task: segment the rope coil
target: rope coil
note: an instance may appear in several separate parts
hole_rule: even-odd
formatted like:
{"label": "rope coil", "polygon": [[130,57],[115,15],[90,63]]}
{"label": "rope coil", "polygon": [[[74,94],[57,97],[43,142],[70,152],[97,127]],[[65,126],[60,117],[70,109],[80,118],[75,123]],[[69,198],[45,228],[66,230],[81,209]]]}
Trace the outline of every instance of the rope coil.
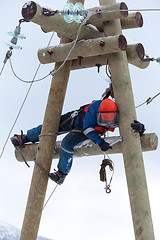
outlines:
{"label": "rope coil", "polygon": [[[106,193],[110,193],[111,191],[110,186],[113,178],[114,170],[114,166],[113,161],[109,158],[105,158],[105,154],[104,157],[104,158],[101,165],[100,165],[101,167],[99,172],[100,176],[100,181],[107,183],[106,184],[106,185],[105,189]],[[109,182],[108,184],[107,182],[106,167],[109,166],[110,171],[112,171],[112,175]]]}

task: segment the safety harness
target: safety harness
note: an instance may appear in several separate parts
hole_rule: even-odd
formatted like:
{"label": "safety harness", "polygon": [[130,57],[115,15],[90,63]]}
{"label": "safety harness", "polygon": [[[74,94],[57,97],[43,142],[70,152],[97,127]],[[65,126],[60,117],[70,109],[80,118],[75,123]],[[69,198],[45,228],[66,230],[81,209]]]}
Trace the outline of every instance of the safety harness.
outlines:
{"label": "safety harness", "polygon": [[82,106],[77,110],[76,110],[64,121],[59,125],[59,128],[63,128],[62,127],[71,120],[70,127],[71,128],[72,128],[75,120],[78,115],[81,119],[85,114],[87,112],[83,110],[88,106],[89,107],[93,102],[93,100],[91,104],[87,104]]}

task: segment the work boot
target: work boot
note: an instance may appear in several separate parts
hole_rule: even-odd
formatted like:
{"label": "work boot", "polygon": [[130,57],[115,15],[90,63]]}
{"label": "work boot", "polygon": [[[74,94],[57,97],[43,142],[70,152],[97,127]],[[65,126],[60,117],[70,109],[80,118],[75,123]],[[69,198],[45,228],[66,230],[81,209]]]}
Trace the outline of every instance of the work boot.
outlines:
{"label": "work boot", "polygon": [[15,134],[11,139],[12,144],[16,147],[17,146],[21,146],[28,142],[27,135],[23,134],[23,131],[21,131],[21,135],[19,135]]}
{"label": "work boot", "polygon": [[48,174],[49,178],[55,182],[60,185],[64,182],[64,180],[67,175],[68,174],[65,174],[58,170],[59,171],[56,171],[53,173]]}

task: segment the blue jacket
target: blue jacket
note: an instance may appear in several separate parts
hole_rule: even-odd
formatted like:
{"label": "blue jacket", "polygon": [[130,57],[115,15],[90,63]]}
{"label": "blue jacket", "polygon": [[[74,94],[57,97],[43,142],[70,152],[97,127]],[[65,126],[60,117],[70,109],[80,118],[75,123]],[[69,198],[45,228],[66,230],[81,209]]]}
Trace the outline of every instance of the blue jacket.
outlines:
{"label": "blue jacket", "polygon": [[83,133],[90,139],[95,143],[99,145],[102,140],[102,137],[101,139],[100,134],[103,133],[95,130],[95,129],[97,125],[97,112],[102,101],[103,100],[100,100],[93,102],[89,107],[87,110],[87,111],[84,118],[83,127]]}
{"label": "blue jacket", "polygon": [[[101,105],[102,100],[97,100],[90,104],[85,107],[84,112],[86,112],[84,116],[82,116],[81,122],[79,117],[78,116],[75,122],[75,127],[78,129],[82,130],[85,135],[94,142],[94,143],[99,144],[102,142],[102,138],[100,136],[106,131],[104,127],[101,127],[97,125],[97,113],[99,109],[100,103]],[[112,128],[108,130],[110,131],[114,131],[114,128]],[[86,109],[88,110],[85,110]]]}
{"label": "blue jacket", "polygon": [[[70,127],[70,122],[67,123],[63,128],[64,129],[59,129],[59,131],[68,131],[72,130],[73,129],[77,129],[82,130],[85,135],[95,143],[99,145],[103,139],[100,137],[106,130],[102,127],[99,128],[97,124],[97,112],[102,101],[103,100],[97,100],[90,104],[85,107],[82,114],[78,115],[76,118],[73,126],[72,129]],[[39,136],[41,132],[42,126],[43,125],[39,125],[38,127],[31,129],[27,131],[27,136],[28,140],[34,143],[35,142],[39,141]],[[62,122],[70,116],[74,111],[64,114],[61,118],[61,122]],[[110,131],[114,131],[114,127],[113,129],[109,129]],[[84,110],[87,109],[86,111]]]}

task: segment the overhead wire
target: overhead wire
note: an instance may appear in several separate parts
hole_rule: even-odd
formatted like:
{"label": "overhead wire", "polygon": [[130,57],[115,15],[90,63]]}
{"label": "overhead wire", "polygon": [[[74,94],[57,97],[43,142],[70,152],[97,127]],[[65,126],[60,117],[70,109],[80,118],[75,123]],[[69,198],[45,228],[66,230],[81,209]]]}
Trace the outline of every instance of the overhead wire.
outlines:
{"label": "overhead wire", "polygon": [[[25,80],[24,80],[21,78],[16,74],[14,69],[13,66],[11,59],[9,59],[11,69],[15,77],[22,82],[27,83],[31,83],[34,81],[32,80],[27,80],[29,81]],[[34,83],[37,82],[41,81],[45,79],[52,74],[49,74],[51,73],[48,74],[45,76],[39,79],[35,79],[34,82]]]}
{"label": "overhead wire", "polygon": [[146,101],[135,107],[136,108],[138,108],[144,105],[144,104],[148,104],[147,105],[153,101],[154,99],[160,95],[160,92],[158,93],[151,98],[150,96]]}
{"label": "overhead wire", "polygon": [[27,98],[30,92],[32,86],[34,82],[34,80],[38,72],[41,65],[41,62],[38,66],[38,67],[33,78],[33,80],[30,85],[23,101],[19,111],[13,124],[10,130],[6,140],[2,149],[2,151],[0,155],[0,159],[2,156],[4,151],[9,139],[12,132],[15,126],[15,124],[16,124],[21,112],[23,108]]}
{"label": "overhead wire", "polygon": [[[108,10],[104,11],[106,10],[101,11],[101,13],[105,13],[108,12],[106,13],[120,12],[127,12],[125,11],[132,12],[139,12],[137,11],[142,12],[149,12],[156,11],[160,11],[160,9],[158,8],[150,8],[148,9],[122,9],[112,10]],[[95,13],[97,13],[96,11]]]}
{"label": "overhead wire", "polygon": [[[7,144],[11,134],[15,126],[20,115],[26,101],[31,89],[37,74],[40,68],[41,64],[40,62],[33,77],[33,80],[32,80],[27,92],[23,101],[21,105],[20,110],[19,110],[15,120],[9,132],[5,142],[2,149],[0,156],[0,158],[1,158],[4,152],[5,148]],[[47,43],[47,48],[50,43],[53,37],[54,33],[55,32],[53,32],[50,39],[48,45]]]}
{"label": "overhead wire", "polygon": [[[35,79],[36,76],[39,70],[41,63],[40,63],[32,80],[33,81],[26,81],[18,77],[13,68],[13,66],[10,59],[10,65],[13,72],[16,77],[20,80],[26,83],[30,83],[31,84],[22,103],[21,107],[19,111],[11,129],[9,133],[0,155],[0,159],[1,158],[11,133],[16,123],[23,108],[25,102],[27,98],[33,83],[39,81],[43,80],[44,79],[50,75],[54,76],[64,65],[68,59],[76,44],[78,40],[79,35],[82,27],[86,24],[89,18],[93,15],[97,14],[97,12],[87,11],[87,15],[85,18],[82,22],[78,30],[76,38],[73,42],[73,45],[68,54],[66,58],[59,68],[57,70],[53,70],[48,74],[44,77],[40,79],[36,80]],[[120,12],[127,11],[160,11],[160,9],[155,9],[152,8],[148,9],[136,9],[120,10],[102,11],[100,12],[113,12],[122,11]],[[5,63],[4,63],[2,68],[0,74],[1,75],[4,69]],[[47,46],[48,47],[51,41],[51,38]],[[54,33],[53,33],[51,37],[52,38]],[[137,107],[139,107],[138,105]],[[146,101],[145,102],[146,104]]]}
{"label": "overhead wire", "polygon": [[42,210],[44,210],[44,209],[48,203],[52,196],[59,184],[57,184],[54,188],[47,200],[44,205]]}
{"label": "overhead wire", "polygon": [[76,43],[77,43],[78,39],[81,29],[86,23],[91,16],[95,14],[93,11],[93,13],[89,12],[88,13],[86,17],[82,22],[79,28],[78,29],[76,37],[74,41],[73,40],[73,45],[64,61],[60,67],[55,71],[53,71],[53,74],[50,74],[53,76],[62,68],[68,59],[71,53],[75,47]]}
{"label": "overhead wire", "polygon": [[[81,29],[86,23],[91,16],[95,14],[95,12],[88,12],[88,14],[84,20],[84,22],[83,20],[79,28],[78,29],[76,37],[74,41],[73,40],[73,45],[68,53],[67,57],[65,59],[58,69],[56,70],[54,70],[50,71],[50,73],[43,77],[39,79],[34,79],[34,82],[33,80],[31,81],[24,80],[17,75],[14,70],[11,59],[9,59],[10,61],[10,66],[13,73],[16,78],[25,83],[29,83],[42,81],[43,80],[49,76],[51,75],[54,76],[65,64],[74,48],[75,48],[76,42],[77,44],[78,39]],[[50,43],[49,43],[47,47],[48,47]]]}
{"label": "overhead wire", "polygon": [[4,62],[2,68],[0,72],[0,76],[1,76],[5,66],[5,64]]}
{"label": "overhead wire", "polygon": [[[73,45],[68,54],[66,58],[60,67],[56,70],[52,70],[45,76],[39,79],[35,79],[34,82],[38,82],[43,80],[49,76],[51,75],[54,76],[64,65],[68,59],[71,53],[75,47],[76,44],[78,40],[79,34],[83,25],[85,25],[91,16],[97,14],[97,11],[90,11],[86,10],[86,16],[82,22],[77,32],[77,34],[76,38],[73,42]],[[117,12],[136,11],[160,11],[160,9],[157,9],[151,8],[149,9],[125,9],[113,10],[109,10],[103,11],[102,9],[101,13],[106,13]],[[17,75],[14,70],[13,65],[10,58],[10,63],[11,69],[15,77],[21,81],[25,83],[30,83],[34,80],[24,80]],[[54,15],[60,12],[61,11],[56,10],[55,12],[54,10]],[[48,45],[49,47],[49,44]]]}
{"label": "overhead wire", "polygon": [[0,76],[1,76],[3,71],[8,59],[10,59],[11,55],[12,57],[12,52],[13,48],[11,47],[10,47],[6,54],[5,59],[4,59],[2,68],[0,72]]}
{"label": "overhead wire", "polygon": [[[38,67],[32,81],[31,80],[30,85],[25,97],[23,101],[19,111],[15,120],[10,130],[8,135],[1,152],[0,157],[1,158],[4,152],[5,148],[7,144],[11,134],[18,119],[25,103],[30,91],[32,86],[35,81],[35,78],[38,72],[41,65],[41,63],[39,63]],[[68,54],[66,58],[59,68],[55,71],[53,70],[51,74],[53,76],[62,68],[68,59],[76,44],[78,40],[78,39],[82,26],[86,24],[87,20],[94,14],[92,13],[90,13],[82,22],[77,32],[77,35],[75,41],[74,39],[74,43]],[[50,39],[49,42],[47,46],[48,47],[51,41]],[[53,31],[51,38],[53,37],[54,33]]]}
{"label": "overhead wire", "polygon": [[[66,58],[59,68],[55,71],[56,70],[53,70],[48,74],[44,77],[40,79],[35,80],[37,74],[41,65],[41,63],[39,63],[39,64],[32,80],[33,81],[27,81],[22,79],[18,77],[13,68],[13,66],[10,58],[10,65],[13,72],[15,76],[16,77],[21,81],[26,83],[30,83],[29,89],[28,90],[23,101],[19,111],[13,124],[10,130],[1,152],[0,157],[1,158],[2,156],[8,141],[18,119],[23,108],[30,91],[32,86],[34,82],[37,82],[42,80],[46,78],[50,75],[54,76],[64,65],[68,59],[76,44],[78,40],[79,35],[82,27],[85,25],[88,20],[92,15],[97,14],[97,12],[88,12],[86,17],[80,26],[78,30],[76,38],[73,42],[73,45],[68,54]],[[127,10],[128,11],[160,11],[160,9],[129,9],[131,10]],[[141,106],[146,103],[148,104],[155,98],[159,95],[160,95],[160,92],[153,97],[148,99],[142,104],[141,104],[135,108],[137,108]],[[45,208],[48,202],[56,189],[58,185],[58,183],[53,190],[45,204],[44,203],[43,209]],[[6,63],[4,63],[0,72],[0,77],[4,69]],[[122,12],[126,10],[113,10],[111,11],[107,11],[108,12],[113,12],[120,11]],[[49,46],[53,36],[54,32],[53,32],[48,44],[47,47]],[[101,12],[106,12],[105,10]],[[111,178],[110,183],[112,179],[113,178]]]}

